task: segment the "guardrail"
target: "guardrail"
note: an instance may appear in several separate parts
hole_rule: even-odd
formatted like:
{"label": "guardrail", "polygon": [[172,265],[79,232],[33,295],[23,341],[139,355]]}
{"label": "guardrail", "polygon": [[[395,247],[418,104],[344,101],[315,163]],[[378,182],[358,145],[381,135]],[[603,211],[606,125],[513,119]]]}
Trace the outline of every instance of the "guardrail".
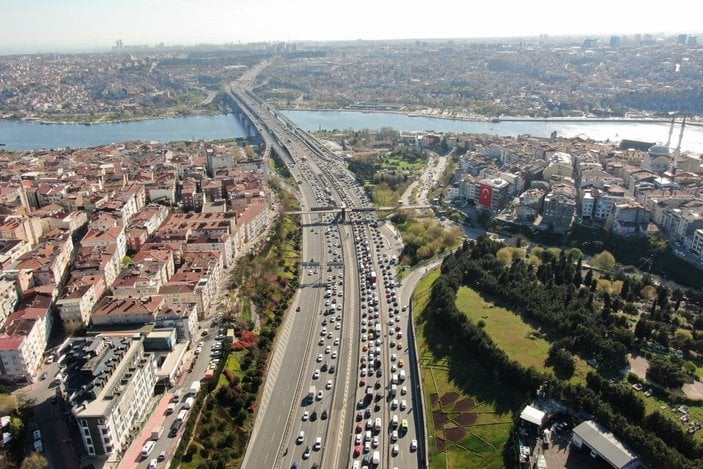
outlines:
{"label": "guardrail", "polygon": [[418,447],[418,451],[421,463],[421,467],[429,468],[429,447],[427,429],[424,408],[424,395],[419,357],[416,342],[416,338],[413,313],[414,311],[414,304],[411,297],[408,307],[409,312],[408,317],[408,330],[409,334],[408,347],[412,347],[412,353],[409,354],[411,360],[414,361],[414,372],[412,375],[413,386],[418,390],[419,394],[417,401],[415,403],[415,415],[416,427],[418,434],[421,433],[421,439],[419,434],[417,439],[423,442]]}

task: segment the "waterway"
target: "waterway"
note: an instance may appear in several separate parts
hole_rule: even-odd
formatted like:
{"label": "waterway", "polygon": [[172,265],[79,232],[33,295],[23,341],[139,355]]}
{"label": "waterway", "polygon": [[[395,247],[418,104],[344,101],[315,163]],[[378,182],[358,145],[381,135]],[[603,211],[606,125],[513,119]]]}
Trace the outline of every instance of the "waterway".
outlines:
{"label": "waterway", "polygon": [[[366,129],[376,130],[386,127],[406,131],[462,132],[506,136],[514,136],[527,134],[539,137],[547,137],[555,130],[559,136],[568,137],[583,136],[597,140],[617,142],[623,139],[641,140],[658,143],[666,142],[669,130],[668,122],[586,121],[515,121],[487,122],[455,120],[432,117],[415,117],[392,113],[368,113],[356,111],[290,111],[283,113],[307,131],[345,129],[361,130]],[[196,116],[94,125],[39,124],[34,122],[0,121],[0,142],[5,144],[0,149],[15,150],[72,147],[88,147],[133,140],[153,141],[202,140],[243,137],[247,135],[246,130],[233,115],[216,115],[212,116]],[[703,153],[703,126],[686,126],[681,149],[697,154]],[[677,126],[672,137],[673,142],[677,142],[679,130]]]}

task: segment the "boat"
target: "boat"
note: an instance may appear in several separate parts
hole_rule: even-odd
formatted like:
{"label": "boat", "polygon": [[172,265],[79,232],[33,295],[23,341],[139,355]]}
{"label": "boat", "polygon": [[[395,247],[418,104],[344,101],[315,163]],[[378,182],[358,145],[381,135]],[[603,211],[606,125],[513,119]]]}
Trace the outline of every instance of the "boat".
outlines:
{"label": "boat", "polygon": [[499,123],[502,121],[498,118],[494,118],[490,120],[492,121],[490,122],[495,123]]}

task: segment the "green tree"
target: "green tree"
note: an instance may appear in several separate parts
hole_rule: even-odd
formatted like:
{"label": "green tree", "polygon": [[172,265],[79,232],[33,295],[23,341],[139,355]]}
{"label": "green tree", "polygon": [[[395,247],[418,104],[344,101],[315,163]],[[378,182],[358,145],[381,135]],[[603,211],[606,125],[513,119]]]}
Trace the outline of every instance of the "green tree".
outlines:
{"label": "green tree", "polygon": [[593,257],[593,265],[599,269],[606,271],[611,271],[615,264],[615,258],[610,252],[606,251],[602,251],[602,252]]}

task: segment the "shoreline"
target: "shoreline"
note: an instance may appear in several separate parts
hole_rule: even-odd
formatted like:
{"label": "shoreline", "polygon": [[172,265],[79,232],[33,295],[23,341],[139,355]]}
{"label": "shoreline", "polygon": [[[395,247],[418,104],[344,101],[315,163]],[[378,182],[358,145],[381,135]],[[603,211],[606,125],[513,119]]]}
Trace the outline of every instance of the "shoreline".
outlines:
{"label": "shoreline", "polygon": [[[375,114],[394,114],[412,117],[423,117],[448,120],[472,122],[490,122],[499,124],[501,122],[574,122],[633,123],[670,123],[671,119],[659,117],[639,117],[625,118],[621,117],[613,118],[591,117],[552,117],[548,118],[542,117],[513,116],[503,117],[490,117],[475,115],[447,115],[442,111],[436,110],[440,113],[424,112],[418,111],[410,112],[394,110],[345,108],[296,108],[284,107],[277,110],[284,111],[315,112],[347,112]],[[686,116],[693,121],[687,120],[686,125],[699,126],[703,126],[703,116]],[[680,124],[679,120],[676,125]]]}
{"label": "shoreline", "polygon": [[0,121],[13,122],[17,122],[36,123],[42,125],[54,125],[69,126],[73,125],[78,126],[97,126],[111,124],[116,124],[129,123],[153,120],[160,120],[184,118],[190,117],[207,116],[228,115],[220,110],[216,112],[204,110],[203,112],[195,112],[183,115],[168,115],[140,116],[126,119],[106,120],[101,120],[105,117],[103,116],[94,121],[57,121],[49,120],[39,117],[7,118],[4,117],[0,118]]}
{"label": "shoreline", "polygon": [[[345,112],[383,114],[394,114],[412,117],[423,117],[447,120],[471,122],[489,122],[497,124],[504,122],[545,122],[566,123],[571,122],[580,123],[585,122],[602,123],[669,123],[672,119],[659,117],[615,117],[611,118],[595,117],[535,117],[521,116],[489,117],[472,114],[450,114],[446,111],[438,109],[427,109],[423,111],[407,111],[376,109],[338,108],[304,108],[282,107],[277,109],[281,111],[322,112]],[[31,122],[43,125],[83,125],[88,126],[137,122],[151,120],[174,119],[182,117],[225,115],[228,113],[220,111],[205,110],[180,116],[169,115],[141,116],[127,119],[103,120],[104,116],[99,118],[95,121],[54,121],[39,117],[9,118],[0,117],[1,121],[16,122]],[[685,124],[699,127],[703,126],[703,116],[686,116],[690,119]]]}

